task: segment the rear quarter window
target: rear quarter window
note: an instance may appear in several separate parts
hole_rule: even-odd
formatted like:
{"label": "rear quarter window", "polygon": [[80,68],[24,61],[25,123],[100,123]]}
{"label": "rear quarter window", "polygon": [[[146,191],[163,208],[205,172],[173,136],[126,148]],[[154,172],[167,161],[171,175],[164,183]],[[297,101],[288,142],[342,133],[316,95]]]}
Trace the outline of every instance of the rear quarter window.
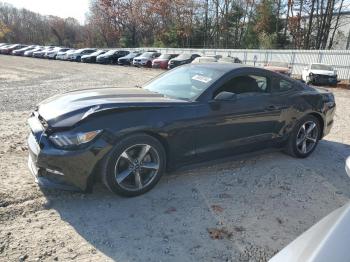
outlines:
{"label": "rear quarter window", "polygon": [[294,83],[285,79],[281,78],[275,78],[273,82],[272,92],[285,92],[294,89]]}

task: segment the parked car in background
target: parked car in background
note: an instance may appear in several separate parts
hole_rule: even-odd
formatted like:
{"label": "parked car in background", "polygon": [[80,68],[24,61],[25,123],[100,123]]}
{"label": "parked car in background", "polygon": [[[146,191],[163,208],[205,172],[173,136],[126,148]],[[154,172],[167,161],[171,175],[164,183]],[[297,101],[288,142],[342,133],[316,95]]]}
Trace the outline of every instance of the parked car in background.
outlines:
{"label": "parked car in background", "polygon": [[306,82],[307,83],[313,84],[328,85],[337,85],[338,80],[337,79],[337,72],[329,65],[318,63],[313,63],[303,69],[302,74],[302,80]]}
{"label": "parked car in background", "polygon": [[3,54],[9,55],[12,54],[13,51],[19,49],[26,47],[27,47],[27,45],[19,44],[15,44],[11,45],[5,46],[1,48],[0,49],[0,53]]}
{"label": "parked car in background", "polygon": [[171,69],[181,65],[188,64],[192,62],[195,58],[200,57],[200,55],[196,54],[181,54],[175,58],[169,60],[168,65],[168,69]]}
{"label": "parked car in background", "polygon": [[2,45],[0,48],[0,53],[1,55],[1,51],[11,46],[11,45],[4,44],[6,45]]}
{"label": "parked car in background", "polygon": [[45,53],[54,49],[56,47],[54,46],[45,46],[44,48],[38,51],[33,52],[32,56],[36,58],[44,58]]}
{"label": "parked car in background", "polygon": [[40,51],[44,49],[44,47],[40,46],[38,46],[34,48],[26,51],[23,53],[23,55],[28,57],[32,57],[34,52]]}
{"label": "parked car in background", "polygon": [[0,43],[0,47],[2,47],[8,45],[7,43]]}
{"label": "parked car in background", "polygon": [[35,49],[38,46],[36,45],[33,45],[29,46],[19,49],[12,51],[12,54],[18,56],[23,56],[24,54],[24,52]]}
{"label": "parked car in background", "polygon": [[152,63],[154,59],[155,59],[161,55],[159,52],[155,51],[148,51],[143,53],[139,56],[134,58],[133,61],[133,65],[136,66],[143,67],[147,67],[151,68],[152,67]]}
{"label": "parked car in background", "polygon": [[152,68],[157,68],[166,69],[168,68],[168,64],[169,60],[174,58],[178,56],[178,54],[161,54],[160,56],[153,60],[152,64]]}
{"label": "parked car in background", "polygon": [[96,61],[96,57],[105,53],[107,52],[104,50],[98,50],[90,54],[84,55],[81,57],[81,62],[88,63],[95,63]]}
{"label": "parked car in background", "polygon": [[286,62],[282,62],[272,61],[268,63],[263,67],[263,68],[268,70],[283,74],[290,76],[291,76],[292,70],[291,66]]}
{"label": "parked car in background", "polygon": [[200,56],[202,57],[198,57],[194,59],[191,63],[210,63],[217,62],[219,58],[214,56]]}
{"label": "parked car in background", "polygon": [[218,60],[219,63],[242,63],[242,61],[237,57],[233,57],[227,56],[229,57],[223,57]]}
{"label": "parked car in background", "polygon": [[44,56],[45,58],[52,59],[56,59],[57,54],[59,53],[57,52],[65,52],[69,50],[69,48],[66,48],[58,47],[56,48],[55,48],[51,50],[46,52]]}
{"label": "parked car in background", "polygon": [[109,51],[101,55],[97,56],[96,61],[97,63],[104,64],[116,64],[118,63],[118,59],[125,56],[129,54],[131,52],[124,50],[109,50]]}
{"label": "parked car in background", "polygon": [[56,56],[56,60],[68,60],[68,56],[76,51],[76,49],[70,49],[66,51],[58,52]]}
{"label": "parked car in background", "polygon": [[132,52],[131,52],[125,56],[119,58],[118,61],[118,65],[131,65],[133,61],[134,58],[139,56],[143,53],[136,51]]}
{"label": "parked car in background", "polygon": [[96,51],[96,49],[94,48],[81,48],[83,49],[79,49],[73,52],[68,55],[67,60],[70,61],[80,62],[83,55],[87,55],[92,53]]}

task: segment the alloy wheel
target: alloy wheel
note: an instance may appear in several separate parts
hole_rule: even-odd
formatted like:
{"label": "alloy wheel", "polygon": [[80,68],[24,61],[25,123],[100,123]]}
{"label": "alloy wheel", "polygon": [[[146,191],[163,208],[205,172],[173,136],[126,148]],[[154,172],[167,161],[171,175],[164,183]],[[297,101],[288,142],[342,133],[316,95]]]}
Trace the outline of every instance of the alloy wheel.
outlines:
{"label": "alloy wheel", "polygon": [[153,147],[147,144],[138,144],[130,147],[123,151],[117,160],[114,169],[115,179],[119,186],[127,190],[133,191],[137,191],[141,190],[151,184],[155,178],[159,170],[160,166],[160,159],[157,150]]}
{"label": "alloy wheel", "polygon": [[317,142],[319,133],[317,124],[313,121],[307,121],[301,126],[299,130],[296,138],[296,142],[297,150],[302,154],[306,154],[313,150]]}

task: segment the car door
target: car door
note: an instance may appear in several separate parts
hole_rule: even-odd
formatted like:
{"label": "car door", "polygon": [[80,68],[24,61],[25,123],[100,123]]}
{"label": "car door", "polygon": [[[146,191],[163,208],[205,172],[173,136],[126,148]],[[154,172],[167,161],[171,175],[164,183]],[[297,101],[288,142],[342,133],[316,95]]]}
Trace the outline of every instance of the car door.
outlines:
{"label": "car door", "polygon": [[123,51],[118,51],[114,53],[112,57],[112,59],[113,63],[117,63],[118,59],[123,56],[124,52],[123,54]]}
{"label": "car door", "polygon": [[[249,151],[263,147],[272,141],[276,134],[281,109],[273,101],[271,94],[271,78],[269,74],[262,71],[252,69],[240,74],[236,74],[220,85],[213,90],[207,101],[202,101],[202,109],[200,110],[199,123],[196,138],[196,152],[199,157],[208,157],[219,156]],[[220,93],[225,91],[235,93],[235,98],[230,100],[216,100],[215,97]]]}

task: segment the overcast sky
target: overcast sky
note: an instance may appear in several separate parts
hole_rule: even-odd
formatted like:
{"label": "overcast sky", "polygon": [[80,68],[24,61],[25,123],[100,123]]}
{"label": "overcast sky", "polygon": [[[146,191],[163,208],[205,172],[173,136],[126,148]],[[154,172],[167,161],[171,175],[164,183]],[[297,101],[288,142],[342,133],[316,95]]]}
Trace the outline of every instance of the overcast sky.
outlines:
{"label": "overcast sky", "polygon": [[0,2],[5,2],[11,4],[16,7],[21,8],[25,8],[32,11],[45,15],[53,15],[58,16],[63,18],[72,17],[76,18],[80,23],[84,23],[85,19],[85,15],[88,11],[89,4],[89,0],[0,0]]}

